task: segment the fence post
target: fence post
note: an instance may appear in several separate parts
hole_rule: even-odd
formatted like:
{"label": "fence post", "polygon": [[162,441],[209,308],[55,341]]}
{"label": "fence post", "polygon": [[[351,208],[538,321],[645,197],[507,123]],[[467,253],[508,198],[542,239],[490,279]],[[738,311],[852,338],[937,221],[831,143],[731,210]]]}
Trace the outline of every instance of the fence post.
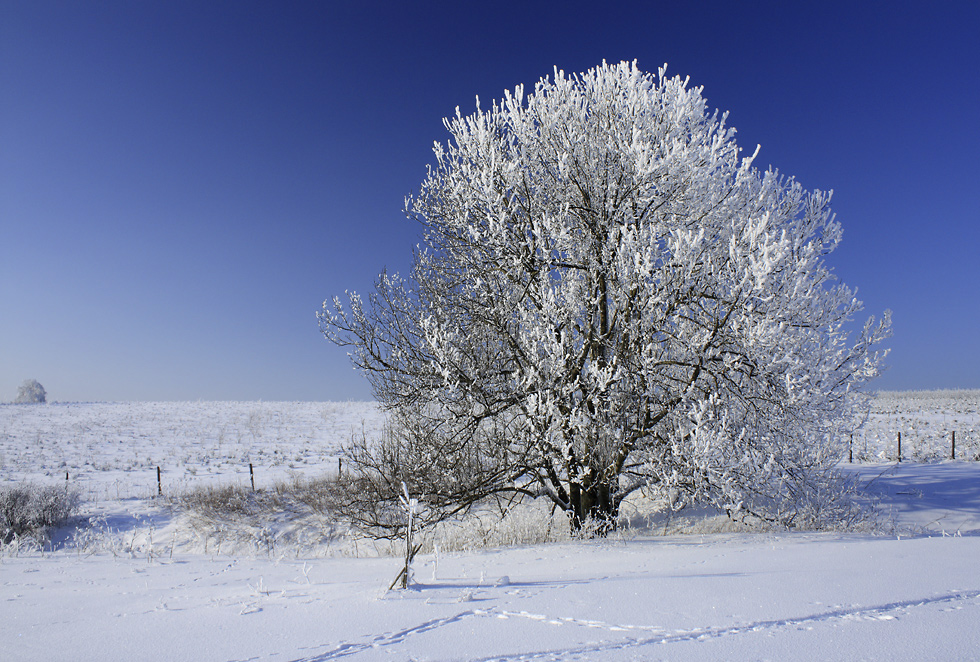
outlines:
{"label": "fence post", "polygon": [[950,458],[951,460],[955,460],[955,429],[951,434],[951,454]]}
{"label": "fence post", "polygon": [[162,469],[157,465],[156,470],[158,486],[158,496],[162,496],[161,470]]}
{"label": "fence post", "polygon": [[853,434],[851,434],[849,440],[849,463],[853,463]]}
{"label": "fence post", "polygon": [[901,433],[899,430],[898,435],[898,449],[897,454],[898,456],[897,461],[900,462],[902,461],[901,439]]}
{"label": "fence post", "polygon": [[249,466],[249,468],[251,488],[252,492],[255,492],[254,474],[253,465],[250,461]]}

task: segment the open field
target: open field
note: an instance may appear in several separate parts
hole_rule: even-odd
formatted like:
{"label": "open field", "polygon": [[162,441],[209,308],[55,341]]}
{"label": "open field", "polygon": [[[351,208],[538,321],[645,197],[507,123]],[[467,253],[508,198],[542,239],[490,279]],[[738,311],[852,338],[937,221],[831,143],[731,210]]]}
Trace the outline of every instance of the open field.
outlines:
{"label": "open field", "polygon": [[954,432],[956,441],[956,459],[980,461],[980,390],[948,391],[881,392],[873,399],[869,419],[853,438],[854,459],[860,461],[892,461],[897,459],[898,432],[902,437],[902,459],[929,462],[950,459]]}
{"label": "open field", "polygon": [[249,481],[249,463],[257,472],[257,484],[269,484],[292,473],[313,474],[336,470],[339,447],[354,434],[378,435],[384,422],[376,404],[363,402],[337,403],[275,402],[154,402],[146,403],[57,403],[45,405],[0,405],[0,483],[28,479],[49,481],[69,479],[88,499],[150,497],[157,492],[156,467],[161,467],[163,484],[172,492],[202,481]]}
{"label": "open field", "polygon": [[[24,480],[63,480],[67,471],[71,482],[97,496],[111,492],[118,496],[150,496],[156,492],[156,467],[161,467],[163,485],[174,488],[211,479],[249,481],[248,464],[255,466],[258,484],[268,484],[293,474],[312,475],[336,470],[339,447],[354,434],[378,435],[383,425],[383,416],[374,403],[202,402],[159,403],[57,403],[38,406],[0,405],[0,482]],[[950,458],[952,433],[956,434],[956,459],[980,460],[980,390],[966,391],[883,392],[873,399],[869,419],[853,438],[854,461],[888,462],[897,459],[897,433],[903,434],[903,460],[938,461]]]}
{"label": "open field", "polygon": [[[337,448],[354,433],[377,434],[384,421],[374,405],[362,403],[167,403],[0,406],[0,486],[28,480],[46,484],[68,484],[82,493],[82,512],[43,546],[16,543],[0,550],[0,646],[5,660],[432,660],[975,659],[980,646],[980,572],[980,462],[942,461],[943,434],[954,429],[965,454],[978,427],[977,391],[932,394],[886,394],[875,403],[861,457],[888,457],[890,433],[898,427],[913,441],[906,455],[931,462],[856,462],[843,468],[856,476],[867,498],[877,500],[885,523],[878,533],[736,533],[708,521],[642,526],[602,541],[571,540],[566,529],[541,537],[542,510],[529,509],[506,533],[471,523],[458,531],[462,541],[419,557],[411,591],[384,591],[398,571],[399,559],[383,556],[386,549],[351,540],[314,508],[295,506],[243,522],[185,510],[179,497],[210,486],[250,487],[248,464],[253,464],[260,493],[273,496],[337,468]],[[156,467],[161,466],[164,497],[157,496]],[[485,545],[508,540],[517,546],[489,550]]]}

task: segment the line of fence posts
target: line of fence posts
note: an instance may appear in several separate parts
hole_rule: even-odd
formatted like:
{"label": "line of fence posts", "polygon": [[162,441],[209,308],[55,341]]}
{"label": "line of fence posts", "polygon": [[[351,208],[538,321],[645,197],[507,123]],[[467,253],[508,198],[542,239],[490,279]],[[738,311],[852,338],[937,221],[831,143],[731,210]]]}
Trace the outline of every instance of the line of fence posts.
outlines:
{"label": "line of fence posts", "polygon": [[[955,430],[951,432],[951,441],[950,460],[956,460],[956,434]],[[902,438],[901,431],[897,431],[897,461],[902,462]],[[849,434],[848,455],[848,462],[853,464],[853,434]]]}
{"label": "line of fence posts", "polygon": [[[249,470],[250,484],[252,493],[256,491],[255,485],[254,468],[253,463],[249,462],[248,466]],[[156,472],[158,491],[158,496],[162,496],[161,467],[157,466],[156,468]],[[338,476],[342,474],[343,466],[342,458],[338,458]],[[69,474],[66,470],[66,484],[69,480]]]}
{"label": "line of fence posts", "polygon": [[[162,483],[161,479],[162,471],[160,466],[156,466],[156,473],[158,492],[158,496],[162,496]],[[250,484],[252,493],[256,490],[255,486],[254,469],[253,463],[248,463],[249,470]],[[69,474],[66,470],[66,484],[69,479]]]}
{"label": "line of fence posts", "polygon": [[[951,441],[950,460],[956,460],[956,432],[951,430]],[[897,431],[897,461],[902,462],[902,436],[901,431]],[[162,472],[161,467],[157,466],[156,473],[158,492],[158,496],[162,496],[162,483],[161,476]],[[853,434],[849,434],[848,457],[848,462],[853,464]],[[250,461],[249,466],[250,483],[252,492],[255,492],[254,466]],[[338,476],[342,475],[342,458],[338,458]],[[65,479],[67,485],[69,481],[69,472],[66,471]]]}
{"label": "line of fence posts", "polygon": [[[954,429],[951,433],[951,443],[949,460],[956,460],[956,432]],[[902,435],[901,431],[897,431],[897,461],[902,462]],[[853,434],[851,437],[851,443],[853,443]]]}
{"label": "line of fence posts", "polygon": [[[951,430],[951,441],[950,460],[956,460],[956,432]],[[902,451],[902,434],[900,430],[897,433],[897,461],[901,462],[903,458]],[[249,462],[249,469],[250,483],[252,492],[255,492],[254,468],[253,463]],[[853,434],[850,434],[848,448],[848,462],[853,464]],[[158,495],[162,497],[161,468],[157,465],[156,470],[157,477]],[[338,458],[338,477],[342,474],[343,467],[342,458]],[[66,470],[66,484],[69,479],[69,475]]]}

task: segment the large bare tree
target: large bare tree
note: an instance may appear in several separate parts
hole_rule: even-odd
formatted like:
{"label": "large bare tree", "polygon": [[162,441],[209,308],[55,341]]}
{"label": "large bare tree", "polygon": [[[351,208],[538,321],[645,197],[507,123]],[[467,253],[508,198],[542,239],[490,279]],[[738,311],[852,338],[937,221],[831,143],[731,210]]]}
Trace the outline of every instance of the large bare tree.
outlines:
{"label": "large bare tree", "polygon": [[[874,349],[889,332],[888,317],[847,333],[861,305],[824,263],[842,235],[829,207],[830,193],[811,192],[774,170],[758,171],[738,147],[724,115],[708,111],[702,90],[677,77],[646,74],[630,63],[604,64],[582,74],[541,79],[530,96],[519,86],[491,108],[445,120],[451,140],[434,146],[435,160],[417,195],[406,200],[406,212],[424,228],[411,278],[382,274],[371,297],[324,303],[320,328],[328,338],[351,349],[352,362],[369,378],[379,402],[425,435],[393,433],[423,455],[436,476],[418,484],[434,503],[463,505],[493,493],[512,492],[547,496],[579,526],[589,518],[611,527],[623,498],[642,486],[790,524],[810,497],[814,479],[838,460],[838,440],[863,385],[878,374],[883,353]],[[387,470],[396,495],[409,472]],[[438,466],[468,467],[468,480]]]}

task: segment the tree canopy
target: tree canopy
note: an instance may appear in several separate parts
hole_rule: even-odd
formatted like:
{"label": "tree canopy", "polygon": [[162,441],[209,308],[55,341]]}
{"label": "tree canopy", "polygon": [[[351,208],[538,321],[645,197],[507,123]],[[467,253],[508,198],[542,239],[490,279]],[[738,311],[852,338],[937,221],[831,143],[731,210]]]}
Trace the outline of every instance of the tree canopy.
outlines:
{"label": "tree canopy", "polygon": [[42,385],[35,379],[29,379],[24,381],[18,389],[18,394],[15,403],[20,404],[41,404],[46,402],[46,392]]}

